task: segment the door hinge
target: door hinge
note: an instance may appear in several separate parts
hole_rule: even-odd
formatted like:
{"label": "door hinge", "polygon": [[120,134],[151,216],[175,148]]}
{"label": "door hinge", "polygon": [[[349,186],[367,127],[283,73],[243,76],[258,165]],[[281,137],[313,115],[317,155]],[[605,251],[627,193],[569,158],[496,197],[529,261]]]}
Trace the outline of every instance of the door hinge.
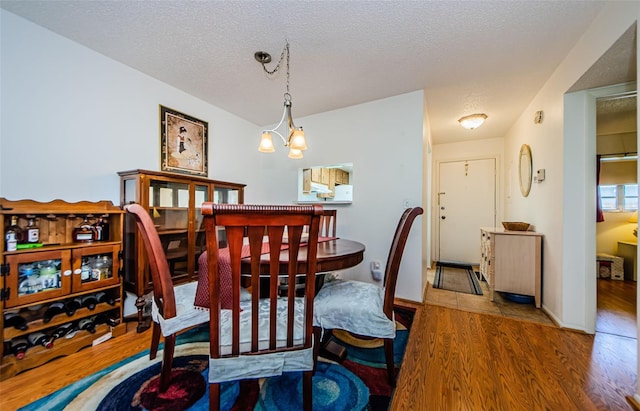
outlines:
{"label": "door hinge", "polygon": [[0,289],[0,301],[4,301],[9,300],[10,296],[10,288],[2,288],[4,289]]}
{"label": "door hinge", "polygon": [[8,264],[3,264],[1,265],[0,266],[0,276],[7,276],[10,272],[10,265]]}

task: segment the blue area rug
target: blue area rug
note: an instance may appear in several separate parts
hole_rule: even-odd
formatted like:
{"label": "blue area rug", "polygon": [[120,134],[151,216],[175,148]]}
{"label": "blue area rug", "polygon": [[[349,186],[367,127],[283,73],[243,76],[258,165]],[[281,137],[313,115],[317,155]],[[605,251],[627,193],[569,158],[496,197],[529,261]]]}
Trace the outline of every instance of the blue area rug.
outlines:
{"label": "blue area rug", "polygon": [[[124,360],[28,405],[20,410],[187,410],[196,411],[209,409],[208,382],[208,327],[201,327],[178,336],[173,369],[172,382],[166,393],[158,394],[161,352],[153,363],[148,358],[148,350]],[[368,340],[360,342],[356,339],[341,340],[339,336],[335,340],[349,349],[347,359],[341,364],[319,362],[313,380],[313,409],[336,411],[387,410],[393,390],[387,383],[384,353],[380,342]],[[229,382],[221,386],[221,409],[235,411],[257,410],[261,411],[301,409],[302,372],[292,372],[260,381]],[[395,361],[398,366],[402,361],[413,313],[396,311],[398,329],[395,344]]]}

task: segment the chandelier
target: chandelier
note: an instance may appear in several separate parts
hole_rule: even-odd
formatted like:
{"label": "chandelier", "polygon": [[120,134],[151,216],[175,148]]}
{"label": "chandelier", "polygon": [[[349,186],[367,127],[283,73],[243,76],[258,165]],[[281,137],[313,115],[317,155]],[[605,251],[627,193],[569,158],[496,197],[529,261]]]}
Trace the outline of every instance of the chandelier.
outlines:
{"label": "chandelier", "polygon": [[[278,135],[282,140],[285,147],[289,147],[289,152],[288,157],[294,159],[299,159],[303,158],[302,151],[307,149],[305,135],[302,127],[296,127],[293,121],[291,110],[292,105],[291,96],[289,92],[289,79],[290,75],[289,64],[290,59],[289,44],[287,41],[276,67],[271,71],[266,68],[266,64],[270,63],[272,59],[270,54],[262,51],[259,51],[254,54],[255,59],[262,65],[264,71],[269,75],[273,75],[279,71],[286,55],[286,91],[284,94],[284,111],[280,121],[273,129],[263,130],[259,148],[260,152],[270,153],[275,151],[274,145],[272,139],[272,134]],[[277,131],[285,122],[288,129],[284,133],[287,137]]]}

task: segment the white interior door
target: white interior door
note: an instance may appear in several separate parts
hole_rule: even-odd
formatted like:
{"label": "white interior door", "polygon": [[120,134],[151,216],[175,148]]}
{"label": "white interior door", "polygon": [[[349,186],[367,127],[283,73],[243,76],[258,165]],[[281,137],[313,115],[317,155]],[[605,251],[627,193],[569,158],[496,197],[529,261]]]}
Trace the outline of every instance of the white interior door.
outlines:
{"label": "white interior door", "polygon": [[495,158],[461,161],[441,162],[439,166],[439,179],[437,199],[438,205],[438,260],[465,262],[473,264],[480,264],[480,227],[494,227],[496,216],[496,162]]}

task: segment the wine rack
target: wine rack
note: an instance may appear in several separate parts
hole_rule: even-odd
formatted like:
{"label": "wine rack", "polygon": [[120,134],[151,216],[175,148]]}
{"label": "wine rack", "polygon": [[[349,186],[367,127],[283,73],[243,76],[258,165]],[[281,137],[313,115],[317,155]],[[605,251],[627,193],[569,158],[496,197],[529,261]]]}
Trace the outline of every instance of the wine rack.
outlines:
{"label": "wine rack", "polygon": [[[0,318],[0,333],[2,340],[0,347],[0,381],[10,377],[22,371],[36,367],[58,357],[71,354],[98,341],[123,334],[126,328],[122,321],[123,295],[121,272],[123,210],[108,201],[92,202],[84,201],[72,203],[61,200],[42,202],[27,200],[11,201],[0,197],[0,226],[2,233],[0,240],[0,306],[3,314]],[[78,330],[56,339],[50,349],[39,345],[29,347],[20,360],[8,350],[11,342],[24,338],[35,332],[49,334],[62,325],[69,323],[78,324],[81,320],[93,318],[100,314],[107,315],[115,324],[110,325],[100,324],[95,326],[95,332]],[[96,303],[94,308],[82,307],[55,315],[48,322],[44,322],[44,313],[53,303],[67,302],[76,297],[82,298],[95,295],[102,292],[107,293],[112,301]],[[7,240],[12,220],[17,221],[18,229],[24,229],[34,218],[39,230],[39,242],[15,249]],[[107,232],[103,237],[96,236],[96,240],[77,241],[74,231],[86,220],[102,224],[108,220]],[[4,324],[5,314],[18,314],[26,320],[27,329],[20,329]]]}

